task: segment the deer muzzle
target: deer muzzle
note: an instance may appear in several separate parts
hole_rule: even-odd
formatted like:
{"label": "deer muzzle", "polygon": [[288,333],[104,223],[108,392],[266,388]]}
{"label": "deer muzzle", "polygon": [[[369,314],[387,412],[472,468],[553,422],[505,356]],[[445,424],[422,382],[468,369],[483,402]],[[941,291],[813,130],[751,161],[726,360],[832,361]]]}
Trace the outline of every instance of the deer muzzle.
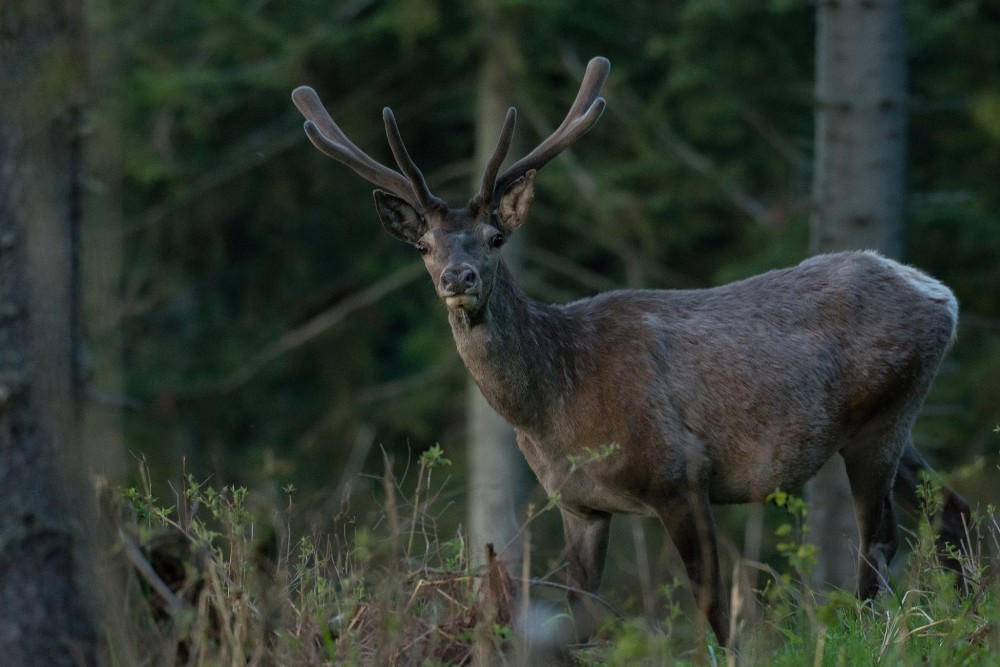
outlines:
{"label": "deer muzzle", "polygon": [[475,308],[478,303],[482,284],[480,276],[477,270],[468,263],[447,266],[442,273],[439,282],[439,294],[445,301],[447,306],[452,309],[459,309],[470,310]]}

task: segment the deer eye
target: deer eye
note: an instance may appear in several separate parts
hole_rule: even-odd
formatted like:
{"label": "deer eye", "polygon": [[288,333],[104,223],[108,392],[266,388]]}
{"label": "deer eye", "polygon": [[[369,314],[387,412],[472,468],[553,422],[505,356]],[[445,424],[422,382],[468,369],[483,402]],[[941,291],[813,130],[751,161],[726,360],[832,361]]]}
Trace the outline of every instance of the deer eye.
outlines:
{"label": "deer eye", "polygon": [[421,255],[426,255],[429,251],[429,247],[426,242],[420,240],[415,243],[416,248]]}
{"label": "deer eye", "polygon": [[501,247],[505,239],[503,235],[499,233],[492,235],[489,241],[489,246],[495,249]]}

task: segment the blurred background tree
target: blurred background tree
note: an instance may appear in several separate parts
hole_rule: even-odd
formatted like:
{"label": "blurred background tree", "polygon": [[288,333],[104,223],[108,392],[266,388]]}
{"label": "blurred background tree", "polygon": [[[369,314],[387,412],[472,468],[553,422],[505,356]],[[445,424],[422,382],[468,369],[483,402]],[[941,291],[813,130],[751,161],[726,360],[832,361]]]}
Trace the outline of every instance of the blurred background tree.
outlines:
{"label": "blurred background tree", "polygon": [[[97,383],[94,393],[124,408],[124,441],[130,452],[146,456],[162,477],[177,477],[181,465],[270,494],[292,481],[321,525],[339,510],[349,489],[356,503],[379,502],[381,483],[359,473],[379,471],[384,450],[401,470],[414,454],[438,442],[455,462],[448,525],[465,522],[467,453],[466,373],[454,349],[444,311],[412,250],[382,232],[371,207],[370,185],[309,147],[288,96],[294,85],[312,84],[351,139],[378,160],[391,162],[379,113],[392,106],[411,150],[436,194],[453,203],[467,200],[476,174],[477,99],[485,60],[498,39],[517,45],[509,73],[521,140],[528,144],[552,130],[572,100],[586,59],[598,53],[613,61],[606,115],[589,135],[542,173],[532,219],[523,231],[522,285],[536,298],[560,302],[618,286],[695,287],[712,285],[801,260],[808,252],[814,121],[815,6],[803,0],[653,3],[493,3],[492,12],[453,0],[341,0],[334,2],[123,0],[114,4],[107,48],[119,53],[122,205],[124,210],[119,326],[94,328],[92,338],[121,333],[123,390]],[[917,446],[942,470],[971,465],[996,452],[991,430],[1000,420],[1000,191],[1000,17],[987,1],[908,3],[910,90],[903,257],[949,283],[963,303],[958,345],[949,357],[916,430]],[[955,482],[973,501],[990,499],[989,467]],[[116,173],[103,170],[90,175],[92,188],[106,187]]]}
{"label": "blurred background tree", "polygon": [[[810,219],[810,253],[819,253],[855,249],[872,249],[897,260],[901,259],[905,189],[906,132],[908,111],[905,4],[900,0],[879,2],[818,2],[815,83],[816,122],[814,146],[813,203]],[[854,588],[858,556],[858,532],[850,486],[841,457],[834,457],[806,484],[813,537],[818,547],[818,563],[812,574],[815,582],[848,590]]]}
{"label": "blurred background tree", "polygon": [[[467,508],[468,542],[473,562],[479,565],[486,561],[484,545],[494,544],[511,571],[519,571],[520,545],[516,538],[523,517],[522,510],[531,472],[518,449],[513,428],[490,406],[473,380],[469,376],[466,411],[467,483]],[[509,107],[516,99],[515,72],[524,68],[516,38],[507,25],[507,13],[487,0],[479,3],[478,29],[481,57],[477,91],[473,174],[469,184],[469,192],[476,192],[481,185],[481,175],[496,146]],[[506,246],[504,258],[518,280],[523,268],[524,236],[515,235]],[[512,160],[526,153],[521,138],[511,149]]]}

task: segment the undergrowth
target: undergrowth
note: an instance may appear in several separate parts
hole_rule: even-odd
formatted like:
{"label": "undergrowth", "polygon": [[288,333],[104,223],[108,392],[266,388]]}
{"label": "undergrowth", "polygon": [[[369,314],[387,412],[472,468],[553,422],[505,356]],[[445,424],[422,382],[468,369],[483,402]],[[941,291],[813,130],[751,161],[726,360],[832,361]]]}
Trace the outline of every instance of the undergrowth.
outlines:
{"label": "undergrowth", "polygon": [[[739,648],[730,652],[704,637],[704,624],[693,611],[686,582],[675,579],[656,589],[654,614],[623,615],[612,610],[596,639],[585,645],[568,644],[564,609],[541,611],[529,604],[539,587],[560,588],[561,582],[531,579],[526,571],[512,576],[490,546],[483,559],[473,559],[461,535],[438,535],[436,518],[442,501],[434,472],[451,464],[437,446],[421,455],[415,492],[405,498],[388,462],[382,479],[383,507],[377,521],[341,525],[338,529],[295,535],[295,488],[285,487],[281,508],[259,506],[245,487],[215,486],[190,474],[167,502],[154,496],[150,470],[140,461],[138,483],[119,492],[116,502],[122,517],[116,540],[126,563],[123,573],[129,637],[108,637],[113,665],[434,665],[553,664],[602,666],[700,664],[727,665],[993,665],[1000,650],[1000,585],[993,560],[1000,551],[1000,531],[994,507],[977,516],[970,530],[974,552],[962,560],[966,590],[956,590],[955,575],[940,565],[931,524],[924,520],[913,538],[913,552],[885,595],[864,604],[845,592],[819,593],[806,584],[815,559],[804,503],[780,490],[768,499],[788,516],[776,530],[779,566],[741,563],[751,585],[733,586],[734,629]],[[549,503],[529,517],[528,523],[555,504]],[[934,492],[927,491],[928,509],[933,510]]]}

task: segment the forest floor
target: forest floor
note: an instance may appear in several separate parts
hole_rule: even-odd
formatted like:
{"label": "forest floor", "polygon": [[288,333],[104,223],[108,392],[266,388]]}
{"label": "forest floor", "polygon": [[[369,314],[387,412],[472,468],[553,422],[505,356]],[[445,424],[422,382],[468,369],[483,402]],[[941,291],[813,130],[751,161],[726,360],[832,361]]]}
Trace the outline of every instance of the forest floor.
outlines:
{"label": "forest floor", "polygon": [[771,499],[789,514],[777,531],[781,568],[752,563],[764,585],[744,591],[733,588],[735,651],[720,647],[692,608],[685,581],[659,587],[645,613],[623,614],[607,601],[608,619],[595,638],[585,645],[568,642],[570,619],[560,605],[535,603],[553,591],[564,594],[558,577],[532,578],[527,571],[510,573],[490,548],[484,566],[474,567],[461,537],[441,540],[434,533],[434,508],[442,501],[430,483],[430,471],[446,462],[439,453],[421,456],[417,489],[408,500],[389,471],[383,477],[384,503],[377,521],[342,525],[339,530],[293,537],[294,488],[285,487],[284,507],[260,507],[243,487],[214,488],[189,477],[168,504],[154,497],[148,469],[141,463],[138,485],[106,492],[104,500],[121,520],[114,533],[121,558],[106,569],[121,574],[111,582],[125,602],[127,622],[107,633],[109,664],[132,665],[772,665],[995,665],[1000,649],[1000,590],[995,559],[1000,551],[1000,525],[993,507],[977,516],[971,529],[972,553],[962,559],[965,588],[956,586],[956,574],[940,566],[930,523],[921,523],[904,570],[878,599],[862,603],[846,592],[820,593],[805,585],[816,550],[806,539],[804,504],[785,493]]}

